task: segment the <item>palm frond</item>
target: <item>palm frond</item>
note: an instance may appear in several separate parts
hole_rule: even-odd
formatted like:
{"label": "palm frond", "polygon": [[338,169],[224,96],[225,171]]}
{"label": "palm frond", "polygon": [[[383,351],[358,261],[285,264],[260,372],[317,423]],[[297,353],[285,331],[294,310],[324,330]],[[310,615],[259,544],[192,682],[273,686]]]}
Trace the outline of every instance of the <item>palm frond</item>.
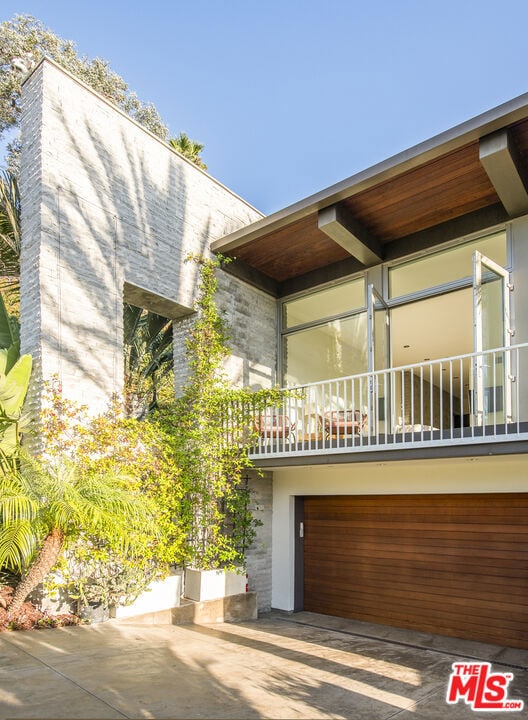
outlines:
{"label": "palm frond", "polygon": [[8,171],[0,171],[0,276],[19,277],[19,263],[21,234],[20,221],[20,196],[16,177]]}
{"label": "palm frond", "polygon": [[38,539],[34,531],[34,527],[31,522],[27,521],[18,521],[20,522],[3,524],[0,529],[0,567],[5,566],[22,572],[34,554],[37,544]]}
{"label": "palm frond", "polygon": [[18,323],[9,314],[2,294],[0,292],[0,347],[7,349],[11,347],[15,343],[19,342],[19,334]]}
{"label": "palm frond", "polygon": [[32,520],[38,515],[38,504],[31,498],[20,492],[18,488],[13,488],[13,492],[9,493],[9,488],[2,486],[2,495],[0,498],[0,521],[3,523],[9,523],[18,522],[24,520]]}

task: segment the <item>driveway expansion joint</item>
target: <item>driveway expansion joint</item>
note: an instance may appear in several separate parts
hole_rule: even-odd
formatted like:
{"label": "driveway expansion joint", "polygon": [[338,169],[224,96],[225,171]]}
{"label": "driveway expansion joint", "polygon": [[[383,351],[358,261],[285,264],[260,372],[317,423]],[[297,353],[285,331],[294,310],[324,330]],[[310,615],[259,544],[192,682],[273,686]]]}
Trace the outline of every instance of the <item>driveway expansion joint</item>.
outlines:
{"label": "driveway expansion joint", "polygon": [[[317,629],[346,635],[360,638],[399,646],[411,649],[415,649],[462,659],[467,660],[474,660],[480,662],[489,662],[489,658],[484,658],[470,654],[465,654],[452,651],[428,647],[423,645],[410,643],[403,641],[355,632],[312,623],[295,620],[290,617],[284,617],[277,616],[277,619],[283,622],[290,622],[301,626],[312,627]],[[493,665],[524,671],[528,670],[528,666],[511,663],[493,659]]]}

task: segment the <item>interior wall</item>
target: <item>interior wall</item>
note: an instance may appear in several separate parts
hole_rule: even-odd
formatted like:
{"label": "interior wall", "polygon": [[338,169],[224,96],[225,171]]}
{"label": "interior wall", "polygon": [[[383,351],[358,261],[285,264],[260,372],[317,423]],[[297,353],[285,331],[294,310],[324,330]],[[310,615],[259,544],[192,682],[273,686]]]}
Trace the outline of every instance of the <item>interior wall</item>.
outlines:
{"label": "interior wall", "polygon": [[283,338],[283,366],[285,370],[285,378],[288,385],[299,385],[342,377],[367,372],[367,342],[366,313],[361,313],[351,317],[291,334]]}
{"label": "interior wall", "polygon": [[[403,373],[403,391],[401,398],[402,422],[406,425],[410,424],[414,425],[421,424],[439,429],[452,427],[453,423],[450,413],[451,398],[448,392],[440,392],[440,387],[420,378],[415,372],[408,371]],[[458,411],[458,405],[453,406],[454,413]]]}

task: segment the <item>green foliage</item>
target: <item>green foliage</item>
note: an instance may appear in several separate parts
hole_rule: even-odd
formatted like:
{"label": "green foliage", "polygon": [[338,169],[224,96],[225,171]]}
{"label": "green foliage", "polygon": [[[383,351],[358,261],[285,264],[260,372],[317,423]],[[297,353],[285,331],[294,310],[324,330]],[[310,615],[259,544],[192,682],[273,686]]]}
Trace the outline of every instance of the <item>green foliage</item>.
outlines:
{"label": "green foliage", "polygon": [[19,331],[18,320],[9,314],[2,294],[0,292],[0,349],[5,349],[7,350],[13,346],[19,344]]}
{"label": "green foliage", "polygon": [[96,474],[87,472],[65,458],[44,463],[24,454],[20,469],[16,472],[0,473],[0,565],[24,572],[33,561],[44,539],[53,531],[58,531],[67,543],[79,538],[82,533],[93,534],[113,548],[135,554],[142,546],[142,540],[148,532],[155,533],[156,508],[153,502],[128,487],[125,476],[108,472]]}
{"label": "green foliage", "polygon": [[251,465],[247,451],[253,440],[251,431],[253,415],[261,409],[278,402],[284,395],[278,390],[265,390],[254,393],[244,389],[233,389],[223,373],[223,363],[229,353],[227,327],[216,306],[215,297],[217,286],[216,272],[222,260],[193,257],[188,259],[198,264],[200,271],[199,291],[196,306],[197,316],[187,342],[187,355],[189,367],[189,379],[182,395],[171,410],[165,409],[156,419],[164,430],[180,473],[181,491],[180,523],[187,536],[186,564],[203,569],[222,567],[233,569],[245,565],[245,552],[254,540],[257,523],[249,511],[249,493],[244,476]]}
{"label": "green foliage", "polygon": [[43,56],[51,57],[60,65],[82,80],[160,138],[167,140],[168,131],[153,105],[142,103],[121,77],[110,69],[108,62],[100,58],[89,59],[78,55],[75,43],[61,38],[45,27],[40,21],[29,15],[16,15],[13,19],[0,23],[0,135],[8,128],[18,125],[20,112],[19,101],[23,74],[12,67],[14,58],[20,59],[28,70],[35,66]]}
{"label": "green foliage", "polygon": [[[20,271],[19,262],[21,231],[20,226],[20,198],[17,181],[14,175],[3,170],[0,174],[0,290],[4,295],[7,301],[9,313],[18,315],[19,307],[19,277]],[[5,346],[4,339],[0,338],[1,346]]]}
{"label": "green foliage", "polygon": [[173,400],[174,388],[173,359],[173,325],[171,320],[157,314],[125,303],[124,312],[124,351],[125,361],[124,366],[125,402],[126,412],[129,416],[143,418],[162,405]]}
{"label": "green foliage", "polygon": [[[85,56],[79,56],[74,42],[61,38],[44,26],[41,21],[29,15],[17,15],[12,19],[0,23],[0,137],[8,130],[19,126],[21,85],[25,72],[17,69],[13,64],[18,63],[27,71],[35,67],[44,55],[49,57],[113,103],[137,122],[163,140],[169,141],[169,132],[152,103],[143,103],[129,87],[125,80],[111,69],[107,61],[98,57],[91,59]],[[170,140],[171,145],[199,167],[207,168],[200,157],[203,145],[191,140],[182,132],[179,136]],[[9,169],[17,175],[20,141],[16,139],[9,144]]]}
{"label": "green foliage", "polygon": [[32,359],[30,355],[20,356],[20,349],[18,323],[15,318],[9,316],[0,292],[0,465],[5,464],[8,459],[16,456],[18,451],[21,430],[26,425],[27,421],[22,411],[30,380],[32,367]]}
{"label": "green foliage", "polygon": [[207,165],[201,159],[200,154],[204,147],[204,145],[190,139],[185,132],[181,132],[177,137],[169,139],[169,144],[177,151],[199,167],[205,170],[207,169]]}
{"label": "green foliage", "polygon": [[[27,418],[23,415],[22,410],[29,384],[32,366],[32,359],[30,355],[22,355],[7,372],[0,371],[0,452],[4,458],[16,455],[19,446],[20,432],[27,423]],[[13,359],[12,345],[10,350],[0,350],[0,365],[6,367]]]}
{"label": "green foliage", "polygon": [[94,417],[88,416],[87,409],[65,398],[59,382],[55,379],[48,383],[42,420],[42,435],[47,457],[66,457],[87,475],[120,475],[125,486],[129,491],[143,494],[156,504],[156,533],[146,532],[139,539],[138,551],[132,556],[104,540],[98,535],[85,532],[71,544],[60,565],[60,572],[64,579],[63,583],[72,597],[83,602],[98,600],[123,604],[134,599],[153,579],[165,576],[170,565],[180,564],[184,558],[184,537],[178,521],[179,510],[182,493],[178,468],[163,430],[158,424],[149,420],[140,421],[125,415],[122,404],[115,399],[104,414]]}
{"label": "green foliage", "polygon": [[129,605],[140,595],[151,581],[161,576],[160,569],[154,560],[143,557],[127,557],[122,554],[109,551],[108,547],[97,538],[80,539],[63,557],[58,569],[58,574],[62,581],[47,584],[48,589],[65,588],[69,597],[77,602],[79,611],[90,603],[101,603],[106,607],[113,605]]}

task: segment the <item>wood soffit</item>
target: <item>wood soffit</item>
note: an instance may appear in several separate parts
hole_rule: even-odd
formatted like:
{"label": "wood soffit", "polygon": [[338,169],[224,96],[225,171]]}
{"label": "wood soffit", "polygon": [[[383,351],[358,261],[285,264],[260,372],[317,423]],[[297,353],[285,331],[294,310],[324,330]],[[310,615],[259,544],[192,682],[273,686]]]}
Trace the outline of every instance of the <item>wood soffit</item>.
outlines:
{"label": "wood soffit", "polygon": [[[479,137],[466,144],[410,167],[399,172],[359,190],[352,183],[346,196],[338,200],[339,205],[376,239],[385,258],[398,257],[398,252],[389,246],[408,248],[407,238],[422,238],[430,231],[466,217],[475,219],[481,213],[483,220],[490,217],[490,210],[495,209],[495,215],[501,217],[502,206],[498,194],[479,158]],[[317,273],[329,268],[348,267],[351,257],[347,250],[318,228],[318,210],[325,206],[322,202],[307,206],[304,213],[298,212],[280,222],[278,227],[263,228],[255,233],[250,225],[247,232],[251,239],[244,243],[244,230],[232,247],[222,248],[222,241],[214,242],[213,249],[240,260],[241,267],[247,267],[267,281],[280,285],[305,276],[317,278]],[[507,127],[521,165],[524,183],[528,177],[528,119],[523,119]],[[436,233],[437,243],[442,234]]]}

